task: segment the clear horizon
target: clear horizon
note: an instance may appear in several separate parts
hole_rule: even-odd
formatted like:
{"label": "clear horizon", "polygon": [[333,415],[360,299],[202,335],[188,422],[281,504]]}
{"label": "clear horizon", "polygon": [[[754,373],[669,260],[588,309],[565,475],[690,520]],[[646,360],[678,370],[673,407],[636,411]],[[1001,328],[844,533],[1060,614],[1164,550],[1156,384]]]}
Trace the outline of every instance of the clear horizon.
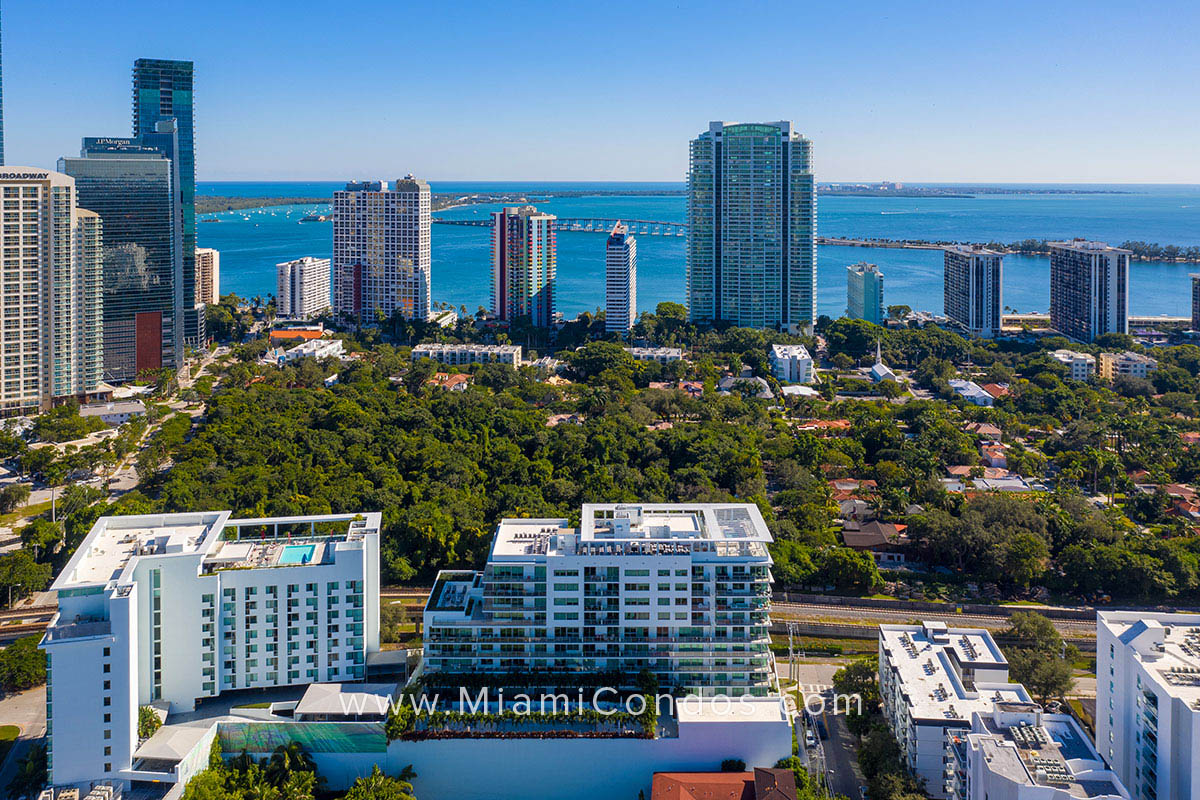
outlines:
{"label": "clear horizon", "polygon": [[[3,8],[5,134],[8,163],[45,167],[78,151],[81,136],[129,134],[130,67],[137,57],[188,59],[196,63],[197,169],[201,181],[298,181],[412,173],[445,181],[682,181],[689,142],[714,119],[790,120],[814,142],[817,179],[822,181],[932,183],[1200,184],[1200,107],[1187,101],[1200,68],[1200,5],[1176,1],[1146,10],[1113,2],[1019,0],[996,7],[938,2],[903,8],[877,0],[827,7],[765,2],[731,15],[729,5],[701,0],[684,8],[661,2],[545,10],[536,4],[487,4],[472,0],[441,7],[365,0],[331,15],[324,4],[264,0],[252,5],[216,0],[202,6],[132,2],[121,13],[99,14],[83,0],[59,0],[51,4],[8,4]],[[1049,19],[1070,20],[1070,27],[1047,25]]]}

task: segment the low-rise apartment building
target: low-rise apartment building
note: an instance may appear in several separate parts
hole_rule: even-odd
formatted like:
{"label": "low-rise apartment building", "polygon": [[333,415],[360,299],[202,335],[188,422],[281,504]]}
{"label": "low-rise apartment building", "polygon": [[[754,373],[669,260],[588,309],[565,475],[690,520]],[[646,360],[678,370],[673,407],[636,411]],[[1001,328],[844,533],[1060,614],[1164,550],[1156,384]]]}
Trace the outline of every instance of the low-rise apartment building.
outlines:
{"label": "low-rise apartment building", "polygon": [[952,796],[959,800],[1077,800],[1128,800],[1130,795],[1120,780],[1096,753],[1089,736],[1071,716],[1064,714],[1047,714],[1035,703],[995,703],[991,711],[973,713],[969,732],[951,737],[951,750],[954,756],[955,776]]}
{"label": "low-rise apartment building", "polygon": [[901,749],[903,763],[918,778],[924,780],[926,792],[935,798],[955,798],[955,769],[950,749],[953,736],[963,734],[971,725],[974,712],[990,712],[995,703],[1030,703],[1030,698],[1023,685],[1008,683],[1008,663],[987,629],[949,628],[942,622],[926,622],[920,625],[879,625],[879,679],[883,713]]}
{"label": "low-rise apartment building", "polygon": [[1086,381],[1096,373],[1097,358],[1089,354],[1065,349],[1060,349],[1050,353],[1050,356],[1068,369],[1068,377],[1073,380],[1080,381]]}
{"label": "low-rise apartment building", "polygon": [[798,345],[773,344],[768,357],[773,375],[782,382],[808,384],[814,381],[813,360],[804,345]]}
{"label": "low-rise apartment building", "polygon": [[1148,611],[1098,611],[1097,616],[1097,679],[1096,738],[1102,755],[1139,800],[1186,800],[1200,796],[1200,614],[1155,613]]}
{"label": "low-rise apartment building", "polygon": [[625,349],[635,360],[644,361],[655,361],[661,364],[665,364],[683,359],[683,352],[681,348],[661,347],[626,347]]}
{"label": "low-rise apartment building", "polygon": [[198,704],[231,690],[364,679],[367,655],[379,650],[379,513],[234,520],[227,511],[99,518],[50,589],[57,594],[58,610],[40,643],[47,656],[47,759],[50,784],[86,786],[99,780],[128,786],[145,781],[187,780],[188,775],[167,775],[161,765],[137,756],[139,707],[153,704],[171,713],[192,711]]}
{"label": "low-rise apartment building", "polygon": [[773,661],[769,650],[770,558],[766,545],[773,540],[757,506],[750,504],[694,504],[584,504],[578,529],[564,519],[505,519],[498,526],[484,572],[442,572],[424,608],[425,672],[506,674],[535,671],[566,674],[612,673],[614,682],[630,686],[640,671],[651,670],[663,685],[699,695],[770,695],[776,691]]}
{"label": "low-rise apartment building", "polygon": [[1103,379],[1111,380],[1121,375],[1144,378],[1157,369],[1157,360],[1151,357],[1129,351],[1119,353],[1101,353],[1099,359],[1099,374]]}
{"label": "low-rise apartment building", "polygon": [[522,348],[518,345],[451,344],[447,343],[425,343],[412,347],[411,358],[414,362],[424,358],[448,365],[460,366],[475,363],[505,363],[515,368],[520,367],[522,360]]}

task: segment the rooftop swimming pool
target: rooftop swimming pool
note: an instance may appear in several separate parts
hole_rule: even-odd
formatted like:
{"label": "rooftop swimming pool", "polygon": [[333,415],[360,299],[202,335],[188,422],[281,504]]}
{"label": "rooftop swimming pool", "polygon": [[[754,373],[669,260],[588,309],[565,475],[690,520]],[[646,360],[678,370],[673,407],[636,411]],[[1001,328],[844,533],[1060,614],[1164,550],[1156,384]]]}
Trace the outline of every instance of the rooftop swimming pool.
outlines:
{"label": "rooftop swimming pool", "polygon": [[276,563],[280,565],[301,565],[309,563],[313,558],[316,547],[315,543],[306,545],[288,545],[284,547]]}

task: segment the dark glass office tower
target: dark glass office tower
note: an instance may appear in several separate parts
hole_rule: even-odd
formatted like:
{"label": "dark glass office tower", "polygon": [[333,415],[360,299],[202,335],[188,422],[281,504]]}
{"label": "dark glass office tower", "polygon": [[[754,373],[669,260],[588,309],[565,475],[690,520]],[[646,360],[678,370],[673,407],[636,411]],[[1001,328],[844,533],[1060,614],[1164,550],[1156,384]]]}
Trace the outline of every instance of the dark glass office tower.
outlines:
{"label": "dark glass office tower", "polygon": [[183,361],[183,324],[185,317],[182,250],[183,226],[176,134],[173,120],[160,121],[157,132],[129,138],[84,138],[80,157],[59,159],[59,170],[74,178],[79,206],[99,214],[103,223],[104,285],[104,378],[109,381],[129,381],[146,372],[165,367],[179,370]]}
{"label": "dark glass office tower", "polygon": [[157,122],[168,119],[176,119],[178,135],[178,168],[182,215],[182,248],[184,313],[183,320],[183,337],[186,345],[199,347],[205,339],[204,322],[204,306],[195,304],[196,262],[195,257],[196,241],[193,77],[193,62],[151,59],[137,59],[133,69],[133,137],[156,133]]}

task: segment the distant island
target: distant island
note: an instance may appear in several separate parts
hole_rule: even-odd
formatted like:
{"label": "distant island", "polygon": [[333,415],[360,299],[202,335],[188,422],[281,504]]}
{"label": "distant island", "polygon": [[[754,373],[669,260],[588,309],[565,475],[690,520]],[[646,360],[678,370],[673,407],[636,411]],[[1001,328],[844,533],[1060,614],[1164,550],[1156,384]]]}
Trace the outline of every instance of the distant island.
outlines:
{"label": "distant island", "polygon": [[1124,194],[1129,192],[1106,189],[1084,189],[1069,187],[1026,188],[994,186],[916,186],[886,181],[875,183],[825,183],[817,185],[817,194],[828,196],[892,197],[919,198],[947,198],[970,199],[978,195],[1069,195]]}

